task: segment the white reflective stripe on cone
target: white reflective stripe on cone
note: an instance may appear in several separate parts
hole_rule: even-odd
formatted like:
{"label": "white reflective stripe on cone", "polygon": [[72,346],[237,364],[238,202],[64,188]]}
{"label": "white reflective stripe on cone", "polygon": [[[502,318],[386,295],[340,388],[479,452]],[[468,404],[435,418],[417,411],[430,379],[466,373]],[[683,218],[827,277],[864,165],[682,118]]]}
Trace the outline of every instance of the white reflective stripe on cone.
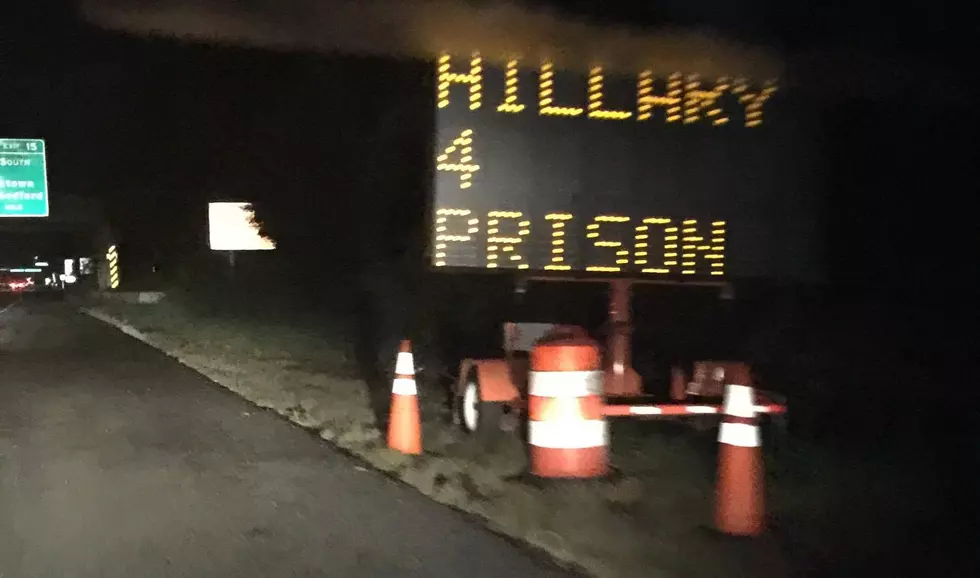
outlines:
{"label": "white reflective stripe on cone", "polygon": [[748,424],[736,423],[722,423],[720,426],[718,439],[719,443],[740,447],[761,447],[761,442],[758,426]]}
{"label": "white reflective stripe on cone", "polygon": [[552,398],[563,397],[584,397],[594,395],[603,395],[603,373],[599,371],[531,371],[529,378],[529,395]]}
{"label": "white reflective stripe on cone", "polygon": [[754,417],[755,413],[754,393],[752,388],[748,386],[730,384],[726,386],[723,408],[726,415],[749,418]]}
{"label": "white reflective stripe on cone", "polygon": [[410,378],[394,378],[393,384],[392,393],[396,395],[417,395],[417,388],[415,380]]}
{"label": "white reflective stripe on cone", "polygon": [[528,442],[531,446],[555,449],[581,449],[607,446],[609,441],[608,424],[603,420],[558,420],[554,421],[529,421]]}
{"label": "white reflective stripe on cone", "polygon": [[395,373],[401,375],[414,375],[414,365],[412,352],[399,352],[396,359]]}

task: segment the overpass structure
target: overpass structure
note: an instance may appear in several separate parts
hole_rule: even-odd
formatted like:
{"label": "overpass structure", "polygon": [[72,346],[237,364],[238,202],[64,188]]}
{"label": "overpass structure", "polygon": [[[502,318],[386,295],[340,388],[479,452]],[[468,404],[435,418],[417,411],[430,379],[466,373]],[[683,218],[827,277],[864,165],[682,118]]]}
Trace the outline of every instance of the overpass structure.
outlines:
{"label": "overpass structure", "polygon": [[246,6],[225,0],[81,0],[82,17],[102,28],[140,35],[273,49],[363,54],[434,61],[442,52],[466,54],[478,46],[485,60],[502,64],[518,53],[529,60],[546,58],[558,66],[592,66],[598,57],[606,67],[630,74],[645,68],[657,73],[696,72],[705,77],[735,75],[760,80],[779,76],[781,86],[827,103],[856,98],[874,100],[923,98],[932,103],[962,106],[972,104],[972,91],[957,67],[927,58],[899,57],[856,48],[843,49],[828,45],[795,54],[760,45],[751,46],[715,33],[685,29],[650,30],[588,23],[554,12],[523,7],[518,3],[462,3],[449,0],[422,0],[410,3],[399,0],[341,0],[327,3],[310,0],[291,0],[287,8],[275,0],[254,0]]}

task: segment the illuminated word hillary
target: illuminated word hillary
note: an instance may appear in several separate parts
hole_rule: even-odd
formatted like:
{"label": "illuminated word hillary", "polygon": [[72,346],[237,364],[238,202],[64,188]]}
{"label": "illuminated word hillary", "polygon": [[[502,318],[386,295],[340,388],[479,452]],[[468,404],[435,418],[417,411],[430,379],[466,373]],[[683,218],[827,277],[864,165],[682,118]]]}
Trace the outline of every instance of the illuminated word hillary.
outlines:
{"label": "illuminated word hillary", "polygon": [[[587,84],[583,89],[588,101],[586,106],[564,105],[558,103],[554,92],[556,72],[552,63],[544,62],[538,70],[537,113],[543,116],[585,117],[602,120],[633,120],[637,122],[650,121],[656,109],[663,109],[666,122],[689,124],[704,120],[715,126],[727,124],[729,120],[719,101],[726,92],[734,95],[745,112],[745,127],[755,127],[762,124],[763,105],[777,89],[773,81],[766,82],[761,88],[752,90],[745,79],[720,78],[713,82],[705,82],[696,74],[672,73],[666,80],[666,90],[661,94],[655,94],[653,73],[646,69],[636,76],[635,110],[618,110],[606,109],[605,77],[601,66],[590,68]],[[470,110],[479,110],[483,104],[483,92],[484,68],[482,58],[475,53],[463,69],[454,69],[450,55],[440,56],[437,66],[438,106],[442,109],[450,104],[450,88],[455,84],[469,85],[468,104]],[[510,60],[506,66],[502,99],[495,109],[500,112],[514,114],[524,112],[526,107],[521,101],[518,75],[520,61]]]}
{"label": "illuminated word hillary", "polygon": [[[568,213],[550,213],[543,216],[547,238],[543,240],[532,235],[532,220],[519,211],[489,211],[483,221],[469,209],[453,208],[437,209],[434,236],[434,264],[439,267],[452,266],[452,250],[462,248],[474,249],[482,245],[487,269],[506,268],[558,271],[584,270],[590,272],[637,272],[650,275],[697,274],[724,275],[726,244],[726,221],[708,221],[711,227],[699,227],[697,219],[675,219],[663,217],[634,218],[618,215],[599,215],[585,222],[584,226],[574,227],[575,216]],[[569,247],[583,241],[587,249],[597,248],[603,262],[578,265],[569,262],[565,253]],[[538,264],[528,262],[532,243],[548,246],[547,256]]]}

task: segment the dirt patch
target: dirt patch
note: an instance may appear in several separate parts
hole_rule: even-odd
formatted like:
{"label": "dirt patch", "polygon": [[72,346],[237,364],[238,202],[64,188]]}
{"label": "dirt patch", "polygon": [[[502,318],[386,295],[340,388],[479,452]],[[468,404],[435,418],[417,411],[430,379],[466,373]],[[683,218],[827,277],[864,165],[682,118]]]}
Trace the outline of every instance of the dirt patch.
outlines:
{"label": "dirt patch", "polygon": [[137,329],[148,343],[258,405],[272,409],[298,425],[319,431],[321,437],[412,485],[433,499],[484,518],[491,528],[546,550],[558,560],[580,567],[597,577],[786,577],[810,575],[844,555],[861,556],[860,547],[906,527],[902,523],[922,518],[933,504],[919,501],[920,483],[882,461],[867,459],[847,460],[813,447],[794,442],[768,458],[768,508],[772,530],[762,539],[747,541],[726,539],[710,531],[715,444],[712,431],[700,432],[669,422],[615,422],[612,426],[612,452],[616,475],[600,482],[546,483],[526,478],[525,446],[515,434],[490,451],[452,426],[444,392],[420,383],[425,454],[414,458],[387,450],[378,429],[367,385],[355,377],[347,341],[340,334],[331,339],[258,322],[191,316],[175,304],[164,302],[155,305],[99,304],[93,308],[103,316]]}

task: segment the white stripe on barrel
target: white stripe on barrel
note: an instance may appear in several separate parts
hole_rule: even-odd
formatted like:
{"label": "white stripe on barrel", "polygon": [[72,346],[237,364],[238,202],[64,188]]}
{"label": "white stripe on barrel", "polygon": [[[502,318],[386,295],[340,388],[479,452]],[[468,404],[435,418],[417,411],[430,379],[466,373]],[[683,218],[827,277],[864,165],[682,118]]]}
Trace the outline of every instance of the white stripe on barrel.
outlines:
{"label": "white stripe on barrel", "polygon": [[603,372],[595,370],[588,371],[534,371],[530,372],[528,391],[529,395],[549,398],[568,397],[602,396],[603,390]]}

